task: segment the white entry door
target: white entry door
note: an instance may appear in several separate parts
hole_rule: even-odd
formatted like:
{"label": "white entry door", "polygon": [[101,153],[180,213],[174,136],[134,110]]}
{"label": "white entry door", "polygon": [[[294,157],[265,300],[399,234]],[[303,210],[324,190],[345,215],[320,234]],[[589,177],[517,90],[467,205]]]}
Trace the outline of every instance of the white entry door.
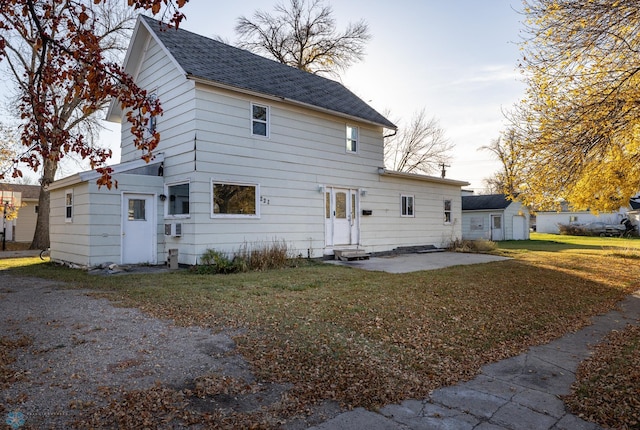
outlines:
{"label": "white entry door", "polygon": [[123,193],[122,218],[122,263],[127,264],[156,263],[155,248],[156,250],[156,214],[153,195],[143,194]]}
{"label": "white entry door", "polygon": [[501,241],[504,239],[503,230],[502,215],[491,215],[491,241]]}
{"label": "white entry door", "polygon": [[358,199],[358,195],[357,190],[344,188],[327,188],[325,195],[325,203],[326,209],[325,220],[326,242],[327,246],[341,246],[358,244],[359,218],[357,209]]}

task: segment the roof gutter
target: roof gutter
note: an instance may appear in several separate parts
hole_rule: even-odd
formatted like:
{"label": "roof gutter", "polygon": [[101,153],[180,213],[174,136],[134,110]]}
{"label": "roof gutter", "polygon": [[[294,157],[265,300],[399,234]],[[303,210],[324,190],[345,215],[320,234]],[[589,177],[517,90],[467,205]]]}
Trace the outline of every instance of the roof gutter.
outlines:
{"label": "roof gutter", "polygon": [[410,173],[388,170],[383,167],[378,167],[378,174],[381,176],[394,177],[396,178],[411,179],[425,182],[436,183],[461,187],[470,185],[469,182],[450,179],[419,174]]}

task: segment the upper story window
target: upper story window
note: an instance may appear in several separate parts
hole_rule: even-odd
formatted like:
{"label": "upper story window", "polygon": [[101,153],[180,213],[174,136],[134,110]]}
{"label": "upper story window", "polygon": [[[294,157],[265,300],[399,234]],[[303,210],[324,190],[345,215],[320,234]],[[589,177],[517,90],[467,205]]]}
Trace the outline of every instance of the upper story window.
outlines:
{"label": "upper story window", "polygon": [[412,195],[402,195],[401,198],[401,216],[406,217],[414,217],[414,196]]}
{"label": "upper story window", "polygon": [[251,106],[252,114],[251,126],[253,135],[262,136],[268,137],[269,129],[269,110],[268,106],[253,104],[252,102]]}
{"label": "upper story window", "polygon": [[65,221],[67,222],[71,222],[73,218],[73,192],[72,190],[65,192]]}
{"label": "upper story window", "polygon": [[451,213],[452,211],[452,201],[450,200],[444,200],[444,223],[447,224],[451,223],[452,219]]}
{"label": "upper story window", "polygon": [[189,182],[183,182],[181,183],[167,185],[167,197],[165,207],[165,212],[167,216],[185,217],[189,215],[190,211],[189,204],[189,200],[190,186]]}
{"label": "upper story window", "polygon": [[242,184],[218,182],[212,181],[212,217],[251,217],[256,218],[260,215],[258,211],[259,207],[258,201],[259,189],[257,185],[253,184]]}
{"label": "upper story window", "polygon": [[359,128],[347,125],[346,128],[346,151],[354,153],[358,151],[358,129]]}

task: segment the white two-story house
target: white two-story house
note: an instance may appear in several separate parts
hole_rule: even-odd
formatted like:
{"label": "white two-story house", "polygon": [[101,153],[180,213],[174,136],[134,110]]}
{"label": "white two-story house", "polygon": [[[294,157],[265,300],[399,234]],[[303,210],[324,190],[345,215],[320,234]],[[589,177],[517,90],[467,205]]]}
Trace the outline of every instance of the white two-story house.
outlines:
{"label": "white two-story house", "polygon": [[[164,264],[171,249],[177,250],[180,264],[197,264],[204,250],[211,249],[232,253],[244,245],[283,240],[294,255],[309,257],[331,256],[336,249],[361,249],[367,252],[387,251],[400,246],[431,245],[441,247],[461,237],[461,188],[467,182],[389,171],[383,167],[384,133],[392,133],[396,127],[340,83],[290,67],[182,29],[167,28],[153,19],[142,17],[137,22],[125,60],[125,68],[138,85],[160,99],[164,112],[154,124],[162,137],[154,160],[148,164],[141,160],[128,127],[122,126],[121,163],[113,167],[118,189],[97,189],[95,172],[81,172],[51,184],[51,259],[92,267],[108,262]],[[113,103],[107,118],[113,121],[124,121],[118,103]]]}

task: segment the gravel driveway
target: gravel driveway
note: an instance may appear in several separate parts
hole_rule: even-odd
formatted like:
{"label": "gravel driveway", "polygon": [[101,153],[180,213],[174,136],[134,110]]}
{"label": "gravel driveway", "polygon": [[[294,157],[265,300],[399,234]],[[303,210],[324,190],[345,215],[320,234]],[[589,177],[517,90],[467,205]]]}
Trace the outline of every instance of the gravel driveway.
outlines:
{"label": "gravel driveway", "polygon": [[[151,388],[159,381],[165,387],[192,387],[195,378],[205,375],[218,374],[232,377],[250,384],[255,382],[248,365],[234,350],[235,344],[228,334],[215,334],[210,330],[194,327],[183,328],[147,316],[136,309],[114,307],[108,300],[89,297],[89,291],[62,289],[55,282],[33,278],[19,278],[0,272],[0,328],[2,338],[17,339],[24,335],[31,340],[28,346],[17,348],[12,354],[17,360],[9,366],[16,371],[15,382],[3,390],[0,400],[0,412],[3,424],[10,414],[20,412],[24,418],[24,428],[70,428],[83,410],[104,406],[110,400],[99,394]],[[276,401],[286,389],[281,386],[273,385],[260,395]]]}

